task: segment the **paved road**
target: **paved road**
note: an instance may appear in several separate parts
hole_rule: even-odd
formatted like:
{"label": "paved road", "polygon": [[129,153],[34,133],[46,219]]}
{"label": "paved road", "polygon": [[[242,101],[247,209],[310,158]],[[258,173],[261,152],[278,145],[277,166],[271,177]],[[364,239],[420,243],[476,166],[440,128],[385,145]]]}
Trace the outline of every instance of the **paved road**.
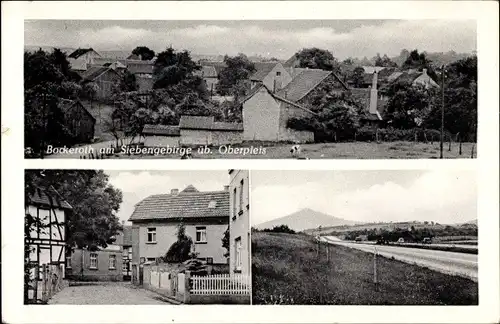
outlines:
{"label": "paved road", "polygon": [[322,240],[331,244],[341,245],[360,250],[373,253],[376,247],[378,254],[389,258],[393,257],[398,260],[409,263],[414,263],[418,265],[427,267],[436,271],[466,277],[476,281],[478,277],[478,262],[476,254],[461,253],[444,251],[413,248],[405,247],[378,245],[359,243],[345,242],[333,237],[322,237]]}
{"label": "paved road", "polygon": [[103,283],[98,285],[74,286],[67,287],[55,295],[49,302],[49,304],[67,304],[90,305],[146,305],[165,305],[169,303],[159,295],[141,288],[136,288],[129,283]]}

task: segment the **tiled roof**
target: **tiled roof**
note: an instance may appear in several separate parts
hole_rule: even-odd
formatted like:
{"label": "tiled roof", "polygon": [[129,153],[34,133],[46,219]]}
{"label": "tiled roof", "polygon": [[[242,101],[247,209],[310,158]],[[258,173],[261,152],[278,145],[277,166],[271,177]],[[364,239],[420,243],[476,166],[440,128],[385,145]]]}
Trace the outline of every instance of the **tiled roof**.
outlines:
{"label": "tiled roof", "polygon": [[196,71],[195,74],[196,75],[206,78],[217,78],[218,75],[216,70],[214,66],[202,66],[201,69]]}
{"label": "tiled roof", "polygon": [[180,136],[180,131],[179,126],[167,125],[154,125],[146,124],[143,129],[142,132],[143,135],[156,135],[175,136]]}
{"label": "tiled roof", "polygon": [[298,75],[287,85],[277,93],[279,96],[289,100],[295,102],[301,99],[305,96],[312,90],[320,83],[332,73],[331,71],[326,71],[318,69],[305,69]]}
{"label": "tiled roof", "polygon": [[37,187],[33,195],[29,197],[31,203],[38,204],[46,206],[51,206],[64,209],[72,209],[72,206],[65,200],[62,197],[52,186],[48,190],[38,187]]}
{"label": "tiled roof", "polygon": [[103,66],[92,66],[87,70],[82,73],[81,74],[82,79],[86,81],[92,81],[96,79],[97,77],[111,69],[109,67]]}
{"label": "tiled roof", "polygon": [[[167,219],[190,218],[201,217],[205,218],[212,217],[229,217],[229,192],[225,191],[199,192],[193,186],[189,186],[185,189],[177,194],[162,194],[149,196],[137,204],[133,213],[129,220],[132,221],[158,219]],[[209,208],[210,201],[216,201],[215,208]]]}
{"label": "tiled roof", "polygon": [[153,74],[154,64],[150,62],[138,61],[134,61],[136,62],[127,62],[127,68],[131,74]]}
{"label": "tiled roof", "polygon": [[83,55],[87,53],[87,52],[94,51],[92,48],[84,49],[80,48],[76,50],[69,55],[67,56],[70,58],[76,59]]}
{"label": "tiled roof", "polygon": [[64,113],[68,112],[70,108],[71,108],[76,105],[80,106],[80,108],[84,110],[94,121],[96,120],[94,116],[85,108],[81,102],[77,100],[73,100],[61,98],[59,101],[58,106],[60,110]]}
{"label": "tiled roof", "polygon": [[255,86],[246,97],[242,100],[241,104],[242,104],[249,99],[254,95],[262,88],[266,89],[266,90],[273,98],[277,100],[296,107],[312,114],[317,114],[310,110],[288,99],[282,97],[277,94],[271,92],[265,85],[261,84],[258,84],[260,85]]}
{"label": "tiled roof", "polygon": [[214,117],[212,116],[193,116],[183,115],[180,119],[179,127],[185,129],[203,129],[210,130],[212,129],[212,125],[214,121]]}
{"label": "tiled roof", "polygon": [[241,123],[237,123],[219,122],[214,122],[212,125],[212,130],[225,131],[223,130],[232,131],[243,131],[243,124]]}
{"label": "tiled roof", "polygon": [[278,63],[276,62],[255,62],[254,64],[256,71],[251,75],[250,80],[255,81],[263,81],[263,80],[272,70]]}

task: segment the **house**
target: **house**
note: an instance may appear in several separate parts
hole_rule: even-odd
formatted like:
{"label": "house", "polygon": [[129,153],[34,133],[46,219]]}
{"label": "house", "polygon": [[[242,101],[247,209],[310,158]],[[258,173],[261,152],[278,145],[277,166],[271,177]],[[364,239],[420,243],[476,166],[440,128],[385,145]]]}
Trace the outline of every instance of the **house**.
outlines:
{"label": "house", "polygon": [[99,248],[90,250],[86,249],[74,249],[70,257],[67,258],[67,269],[68,277],[74,280],[97,281],[115,281],[130,280],[131,273],[130,262],[132,257],[131,226],[123,226],[123,230],[118,233],[113,243],[104,248]]}
{"label": "house", "polygon": [[294,73],[295,77],[285,86],[277,91],[273,91],[263,85],[255,87],[243,101],[243,113],[244,135],[244,140],[281,141],[290,141],[299,143],[310,142],[314,142],[314,133],[307,131],[299,131],[288,128],[288,120],[293,117],[302,118],[310,116],[315,114],[308,107],[314,107],[317,93],[317,91],[322,91],[323,86],[328,86],[331,91],[338,91],[340,94],[348,89],[344,82],[333,72],[316,69],[302,69],[299,73]]}
{"label": "house", "polygon": [[25,293],[29,302],[38,302],[46,299],[46,288],[43,281],[44,277],[44,268],[49,267],[51,273],[56,276],[59,274],[59,279],[65,278],[66,236],[66,221],[73,208],[53,187],[47,188],[36,187],[35,192],[28,194],[28,201],[25,202],[25,218],[31,220],[35,225],[31,227],[29,232],[25,237],[25,246],[29,251],[27,258],[27,264],[30,274]]}
{"label": "house", "polygon": [[79,143],[86,143],[90,142],[94,137],[94,135],[96,120],[92,115],[83,105],[79,100],[60,99],[58,107],[64,115],[65,125],[69,131],[72,135],[75,141]]}
{"label": "house", "polygon": [[133,247],[132,254],[132,262],[138,264],[150,261],[155,261],[160,257],[164,256],[170,247],[177,239],[176,235],[179,224],[185,225],[186,234],[193,239],[192,252],[198,253],[198,258],[205,260],[209,264],[227,264],[226,252],[222,245],[222,239],[229,223],[229,199],[230,195],[228,186],[219,191],[199,192],[193,185],[188,185],[184,190],[172,189],[169,194],[160,194],[150,196],[137,203],[129,221],[133,223],[132,236]]}
{"label": "house", "polygon": [[229,258],[230,262],[229,269],[231,275],[238,273],[249,275],[251,270],[251,257],[250,248],[251,244],[250,235],[250,222],[249,215],[250,211],[249,196],[249,170],[229,170],[230,180],[229,188],[230,196],[230,209],[229,232],[230,245],[229,250],[230,254]]}
{"label": "house", "polygon": [[374,71],[371,77],[372,82],[370,86],[366,88],[354,88],[350,89],[351,94],[360,102],[365,106],[364,114],[361,115],[361,122],[363,126],[378,127],[383,124],[385,108],[388,101],[388,97],[384,95],[384,92],[379,92],[378,83],[379,83],[378,76],[379,72]]}
{"label": "house", "polygon": [[97,85],[98,88],[96,94],[96,98],[101,100],[106,99],[110,99],[113,93],[113,89],[118,86],[122,79],[122,75],[114,69],[110,67],[102,66],[93,66],[88,69],[80,74],[83,84],[91,82]]}
{"label": "house", "polygon": [[254,65],[256,70],[250,77],[251,85],[251,89],[260,84],[264,85],[269,89],[276,91],[281,89],[292,81],[292,78],[288,72],[281,63],[277,62],[255,62]]}
{"label": "house", "polygon": [[143,92],[149,91],[153,88],[154,82],[153,76],[154,66],[154,60],[149,61],[145,61],[137,59],[132,59],[136,56],[133,55],[126,59],[105,58],[101,57],[94,60],[96,65],[111,67],[115,70],[121,70],[124,65],[128,71],[136,77],[136,82],[138,86],[138,91]]}
{"label": "house", "polygon": [[421,72],[415,69],[411,69],[406,71],[392,73],[388,78],[388,81],[393,82],[407,82],[414,86],[418,85],[427,88],[436,88],[440,86],[428,75],[427,71],[424,67]]}
{"label": "house", "polygon": [[240,123],[216,122],[215,121],[213,116],[194,116],[182,115],[179,123],[180,135],[180,144],[188,146],[191,145],[218,145],[236,143],[241,143],[243,136],[243,125]]}
{"label": "house", "polygon": [[148,124],[144,126],[141,134],[144,138],[144,145],[147,147],[167,146],[174,147],[178,147],[180,144],[180,131],[179,126],[167,125],[150,125]]}
{"label": "house", "polygon": [[80,48],[68,55],[68,60],[70,64],[71,69],[78,71],[83,71],[87,70],[89,66],[95,64],[95,59],[101,57],[100,54],[91,48],[84,49]]}
{"label": "house", "polygon": [[314,133],[307,131],[299,131],[288,128],[287,123],[290,117],[307,117],[315,114],[301,105],[295,103],[280,96],[268,89],[265,85],[261,84],[252,89],[248,96],[242,101],[243,109],[243,139],[249,141],[271,141],[275,142],[286,141],[291,141],[299,143],[314,142]]}

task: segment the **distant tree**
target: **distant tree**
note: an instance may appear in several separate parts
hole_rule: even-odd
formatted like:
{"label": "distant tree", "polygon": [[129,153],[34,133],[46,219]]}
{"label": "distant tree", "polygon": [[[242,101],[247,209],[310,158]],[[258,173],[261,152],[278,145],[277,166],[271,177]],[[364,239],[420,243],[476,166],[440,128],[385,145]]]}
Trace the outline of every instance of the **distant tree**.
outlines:
{"label": "distant tree", "polygon": [[191,250],[193,242],[191,238],[185,233],[185,225],[181,223],[177,228],[177,241],[172,244],[169,249],[165,255],[164,259],[168,262],[179,263],[191,259]]}
{"label": "distant tree", "polygon": [[147,47],[143,46],[137,46],[132,52],[132,54],[139,56],[141,59],[141,60],[145,60],[147,61],[152,60],[155,56],[155,52]]}
{"label": "distant tree", "polygon": [[[156,89],[161,88],[165,88],[183,83],[187,86],[199,85],[201,82],[201,78],[193,76],[193,72],[200,69],[200,66],[193,61],[188,51],[177,52],[176,50],[170,47],[164,51],[159,53],[155,62],[153,74],[155,79],[154,88]],[[189,81],[193,79],[199,79],[194,84]]]}
{"label": "distant tree", "polygon": [[317,48],[306,48],[301,50],[294,55],[299,61],[299,67],[304,68],[320,69],[324,70],[333,71],[339,74],[340,70],[340,66],[338,61],[333,55],[330,51]]}
{"label": "distant tree", "polygon": [[376,56],[374,59],[374,65],[380,67],[397,67],[397,64],[390,59],[385,53],[383,57],[380,57],[380,55],[378,52]]}
{"label": "distant tree", "polygon": [[352,82],[354,87],[357,88],[361,87],[363,85],[364,79],[364,75],[365,73],[363,68],[361,67],[356,67],[353,71],[352,78]]}
{"label": "distant tree", "polygon": [[224,60],[226,67],[221,70],[219,74],[219,81],[216,87],[218,94],[227,95],[244,96],[249,89],[248,80],[253,72],[255,72],[255,65],[248,59],[246,55],[240,53],[236,56],[232,57],[225,55]]}
{"label": "distant tree", "polygon": [[130,71],[125,71],[122,75],[119,85],[119,91],[124,92],[129,92],[138,90],[137,80],[136,79],[135,75],[129,72]]}
{"label": "distant tree", "polygon": [[264,229],[261,231],[265,232],[282,233],[295,234],[296,232],[288,227],[288,225],[282,224],[283,225],[275,226],[271,229]]}

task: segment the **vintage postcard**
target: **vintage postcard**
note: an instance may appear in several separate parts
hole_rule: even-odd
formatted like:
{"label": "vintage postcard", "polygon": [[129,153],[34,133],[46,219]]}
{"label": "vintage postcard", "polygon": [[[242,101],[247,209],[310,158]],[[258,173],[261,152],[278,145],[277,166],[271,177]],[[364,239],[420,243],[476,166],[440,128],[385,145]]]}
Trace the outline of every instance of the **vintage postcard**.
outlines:
{"label": "vintage postcard", "polygon": [[2,295],[3,323],[496,323],[500,321],[499,229],[499,106],[498,3],[463,1],[135,1],[13,2],[2,3]]}

